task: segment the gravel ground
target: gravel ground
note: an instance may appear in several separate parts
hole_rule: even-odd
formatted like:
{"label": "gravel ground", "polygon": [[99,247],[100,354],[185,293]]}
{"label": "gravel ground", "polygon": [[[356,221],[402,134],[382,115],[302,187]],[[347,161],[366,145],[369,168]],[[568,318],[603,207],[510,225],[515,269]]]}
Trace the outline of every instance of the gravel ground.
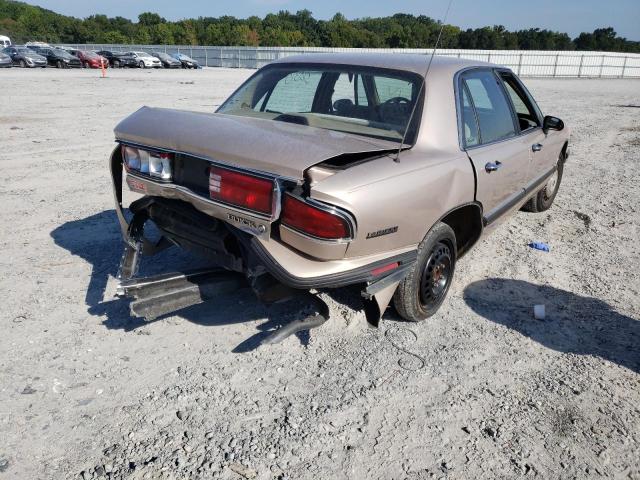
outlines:
{"label": "gravel ground", "polygon": [[[304,303],[262,307],[247,290],[148,324],[129,317],[127,304],[113,300],[113,280],[122,246],[113,208],[107,166],[116,121],[143,105],[212,111],[251,71],[210,69],[198,71],[110,71],[105,80],[96,71],[10,70],[0,72],[0,164],[5,180],[1,183],[0,288],[2,295],[0,367],[0,478],[10,479],[176,479],[199,478],[314,479],[539,478],[550,479],[621,478],[640,479],[640,289],[638,239],[640,235],[640,80],[527,80],[544,111],[561,116],[573,129],[570,158],[555,206],[544,214],[519,213],[482,241],[460,264],[449,298],[435,317],[421,324],[405,324],[389,309],[379,330],[368,329],[358,308],[358,290],[348,289],[322,294],[331,307],[331,321],[321,328],[267,348],[255,348],[265,331],[301,315]],[[142,265],[146,274],[196,264],[195,258],[170,250]],[[533,320],[532,305],[546,303],[547,320]],[[549,242],[550,254],[526,247],[533,239]]]}

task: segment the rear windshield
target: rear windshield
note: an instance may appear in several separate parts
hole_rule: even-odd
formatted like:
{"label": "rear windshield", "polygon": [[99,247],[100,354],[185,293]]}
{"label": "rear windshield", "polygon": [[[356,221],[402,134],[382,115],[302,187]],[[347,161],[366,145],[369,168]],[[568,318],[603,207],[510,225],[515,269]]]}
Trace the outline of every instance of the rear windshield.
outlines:
{"label": "rear windshield", "polygon": [[[402,138],[421,87],[421,76],[408,72],[365,67],[297,64],[279,64],[266,67],[253,76],[224,103],[217,112],[221,113],[294,123],[399,142]],[[406,144],[413,144],[420,115],[418,110],[407,135]]]}

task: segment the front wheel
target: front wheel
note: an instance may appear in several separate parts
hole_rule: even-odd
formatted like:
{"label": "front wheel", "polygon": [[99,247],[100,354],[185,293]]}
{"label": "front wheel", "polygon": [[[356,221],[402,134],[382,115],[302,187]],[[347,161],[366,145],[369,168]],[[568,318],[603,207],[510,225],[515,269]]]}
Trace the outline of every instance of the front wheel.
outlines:
{"label": "front wheel", "polygon": [[419,245],[417,260],[410,272],[399,285],[394,295],[394,304],[397,311],[404,319],[415,322],[424,320],[435,314],[443,302],[451,285],[455,269],[457,255],[455,233],[447,224],[437,223]]}
{"label": "front wheel", "polygon": [[23,68],[26,68],[26,62],[24,60],[20,60],[19,62],[19,66]]}
{"label": "front wheel", "polygon": [[139,68],[144,69],[145,67],[145,65],[143,61],[140,61],[138,65],[139,65]]}
{"label": "front wheel", "polygon": [[563,174],[564,158],[561,152],[555,172],[549,177],[545,186],[522,207],[523,210],[531,212],[542,212],[547,210],[552,206],[559,189]]}
{"label": "front wheel", "polygon": [[90,68],[90,66],[88,62],[83,62],[82,67],[86,69],[89,68]]}
{"label": "front wheel", "polygon": [[60,69],[64,68],[62,61],[58,60],[56,63],[57,68]]}

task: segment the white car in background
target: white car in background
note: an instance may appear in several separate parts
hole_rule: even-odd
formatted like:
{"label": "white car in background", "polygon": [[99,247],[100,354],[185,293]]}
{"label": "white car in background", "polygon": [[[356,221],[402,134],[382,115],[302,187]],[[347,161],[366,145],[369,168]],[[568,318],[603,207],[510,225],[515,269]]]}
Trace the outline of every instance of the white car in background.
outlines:
{"label": "white car in background", "polygon": [[159,59],[146,52],[133,51],[126,54],[134,58],[137,62],[139,68],[162,68],[162,64]]}

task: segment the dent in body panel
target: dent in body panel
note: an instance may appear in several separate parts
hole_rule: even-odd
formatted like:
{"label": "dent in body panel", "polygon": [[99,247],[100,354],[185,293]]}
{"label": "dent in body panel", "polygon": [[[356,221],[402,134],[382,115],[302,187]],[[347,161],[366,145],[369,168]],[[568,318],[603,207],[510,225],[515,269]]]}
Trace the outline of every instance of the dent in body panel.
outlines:
{"label": "dent in body panel", "polygon": [[[347,247],[346,257],[355,257],[405,247],[415,247],[444,213],[474,200],[474,176],[465,152],[449,153],[438,151],[410,150],[402,153],[399,164],[386,157],[337,173],[314,186],[311,191],[312,198],[334,204],[351,212],[358,222],[358,235]],[[367,237],[367,232],[378,232],[388,229],[396,230],[391,234]]]}

